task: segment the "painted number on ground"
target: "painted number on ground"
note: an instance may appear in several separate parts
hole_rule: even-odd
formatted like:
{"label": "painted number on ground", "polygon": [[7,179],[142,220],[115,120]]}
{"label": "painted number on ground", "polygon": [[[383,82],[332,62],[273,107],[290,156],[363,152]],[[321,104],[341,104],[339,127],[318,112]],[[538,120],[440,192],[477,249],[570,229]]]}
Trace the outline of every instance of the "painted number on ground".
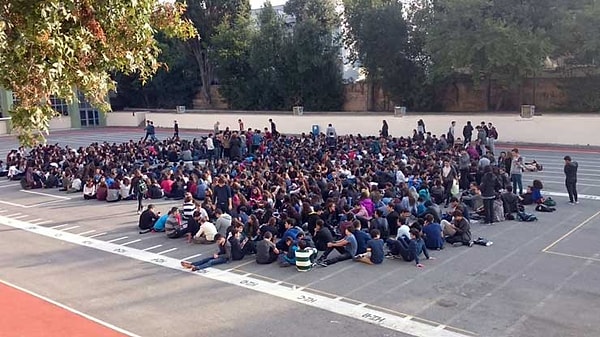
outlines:
{"label": "painted number on ground", "polygon": [[251,287],[257,286],[258,284],[259,283],[249,280],[243,280],[239,282],[241,283],[239,284]]}
{"label": "painted number on ground", "polygon": [[300,296],[296,298],[299,300],[308,303],[314,303],[318,300],[314,298],[309,296],[301,295]]}
{"label": "painted number on ground", "polygon": [[377,323],[381,323],[386,320],[385,319],[385,318],[380,316],[369,313],[366,313],[361,316],[366,319]]}

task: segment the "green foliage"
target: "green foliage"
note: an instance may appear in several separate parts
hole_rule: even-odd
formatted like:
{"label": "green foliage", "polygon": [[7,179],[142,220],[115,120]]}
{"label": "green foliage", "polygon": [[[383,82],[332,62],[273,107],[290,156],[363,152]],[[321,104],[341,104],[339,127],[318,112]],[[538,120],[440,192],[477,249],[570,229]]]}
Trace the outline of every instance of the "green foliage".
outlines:
{"label": "green foliage", "polygon": [[64,98],[69,102],[75,99],[73,88],[77,87],[96,107],[103,111],[111,110],[106,101],[109,91],[115,89],[115,85],[109,73],[117,71],[127,74],[138,74],[144,82],[161,67],[157,59],[160,50],[154,37],[156,30],[163,31],[169,36],[188,38],[196,34],[194,28],[181,17],[185,7],[151,0],[126,1],[112,0],[51,0],[39,1],[7,0],[0,3],[0,87],[13,91],[20,101],[10,112],[13,126],[19,133],[19,140],[24,145],[32,145],[44,138],[42,133],[47,132],[49,121],[57,113],[49,106],[49,99],[52,95]]}
{"label": "green foliage", "polygon": [[594,75],[581,78],[574,78],[566,79],[560,87],[561,89],[565,91],[569,99],[566,107],[562,107],[568,111],[581,112],[600,112],[600,75]]}
{"label": "green foliage", "polygon": [[117,98],[111,99],[112,109],[120,109],[124,107],[137,108],[150,108],[173,109],[178,105],[191,106],[194,97],[200,84],[200,73],[194,58],[188,51],[184,42],[178,39],[168,38],[161,34],[156,37],[161,51],[158,60],[166,66],[161,68],[144,86],[138,76],[129,76],[122,74],[117,74],[114,79],[118,83]]}

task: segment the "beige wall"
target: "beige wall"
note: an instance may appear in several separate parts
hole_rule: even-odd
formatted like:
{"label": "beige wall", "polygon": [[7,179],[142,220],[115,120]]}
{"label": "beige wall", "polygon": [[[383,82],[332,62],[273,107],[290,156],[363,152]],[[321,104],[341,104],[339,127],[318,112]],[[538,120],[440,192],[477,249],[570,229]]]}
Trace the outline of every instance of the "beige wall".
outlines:
{"label": "beige wall", "polygon": [[61,116],[51,119],[50,121],[49,126],[50,131],[57,130],[62,130],[69,129],[72,127],[71,122],[71,117],[67,116]]}
{"label": "beige wall", "polygon": [[111,126],[118,127],[116,126],[125,127],[137,127],[143,122],[146,117],[147,112],[143,111],[139,111],[133,112],[130,111],[126,112],[117,111],[115,112],[111,112],[106,114],[106,125],[110,127]]}
{"label": "beige wall", "polygon": [[5,135],[8,133],[9,127],[8,123],[10,122],[10,118],[0,118],[0,135]]}
{"label": "beige wall", "polygon": [[290,113],[286,115],[216,113],[212,114],[208,113],[197,114],[151,113],[146,114],[147,119],[154,121],[155,126],[160,127],[171,128],[175,119],[179,122],[180,128],[212,130],[214,123],[218,120],[221,125],[221,130],[228,126],[232,129],[238,129],[238,117],[243,120],[246,128],[252,127],[262,129],[269,126],[268,119],[273,118],[280,132],[296,134],[304,132],[310,132],[312,125],[319,125],[323,132],[328,123],[332,123],[338,134],[351,134],[374,135],[379,133],[383,119],[387,119],[391,136],[409,136],[416,127],[417,120],[422,118],[426,125],[427,131],[437,134],[446,133],[452,119],[457,122],[456,132],[462,135],[462,126],[470,119],[475,126],[482,121],[491,122],[496,125],[499,135],[499,141],[548,144],[559,144],[600,146],[600,116],[588,115],[551,115],[537,116],[532,119],[522,119],[516,115],[462,115],[458,114],[442,115],[405,116],[401,118],[385,115],[312,115],[294,116]]}

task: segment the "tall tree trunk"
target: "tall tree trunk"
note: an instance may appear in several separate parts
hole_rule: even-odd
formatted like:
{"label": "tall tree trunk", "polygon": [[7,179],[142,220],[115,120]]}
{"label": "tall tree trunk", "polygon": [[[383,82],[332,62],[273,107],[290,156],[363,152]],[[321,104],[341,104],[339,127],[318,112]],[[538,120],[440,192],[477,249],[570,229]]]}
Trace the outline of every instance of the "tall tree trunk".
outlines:
{"label": "tall tree trunk", "polygon": [[209,51],[203,47],[200,41],[196,42],[193,42],[191,50],[197,63],[200,70],[202,87],[201,88],[201,94],[205,102],[210,106],[212,106],[211,86],[214,79],[214,69],[212,64],[209,58]]}

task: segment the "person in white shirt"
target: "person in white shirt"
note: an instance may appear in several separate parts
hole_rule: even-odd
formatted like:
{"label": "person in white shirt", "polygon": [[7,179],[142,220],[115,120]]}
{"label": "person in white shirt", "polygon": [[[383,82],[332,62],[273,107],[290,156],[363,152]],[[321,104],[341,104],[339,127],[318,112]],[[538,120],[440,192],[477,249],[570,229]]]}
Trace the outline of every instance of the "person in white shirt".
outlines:
{"label": "person in white shirt", "polygon": [[218,232],[214,224],[206,220],[202,215],[200,211],[194,211],[194,217],[200,224],[200,229],[193,238],[194,242],[202,244],[210,244],[215,242],[214,237]]}
{"label": "person in white shirt", "polygon": [[207,139],[206,140],[206,145],[208,157],[208,160],[212,160],[214,156],[215,152],[215,148],[212,134],[209,134]]}
{"label": "person in white shirt", "polygon": [[131,189],[131,183],[129,178],[124,176],[123,180],[120,185],[120,192],[121,200],[132,200],[136,197],[134,195],[129,193]]}
{"label": "person in white shirt", "polygon": [[77,176],[76,176],[71,183],[71,186],[68,188],[67,193],[77,193],[82,191],[82,180]]}

